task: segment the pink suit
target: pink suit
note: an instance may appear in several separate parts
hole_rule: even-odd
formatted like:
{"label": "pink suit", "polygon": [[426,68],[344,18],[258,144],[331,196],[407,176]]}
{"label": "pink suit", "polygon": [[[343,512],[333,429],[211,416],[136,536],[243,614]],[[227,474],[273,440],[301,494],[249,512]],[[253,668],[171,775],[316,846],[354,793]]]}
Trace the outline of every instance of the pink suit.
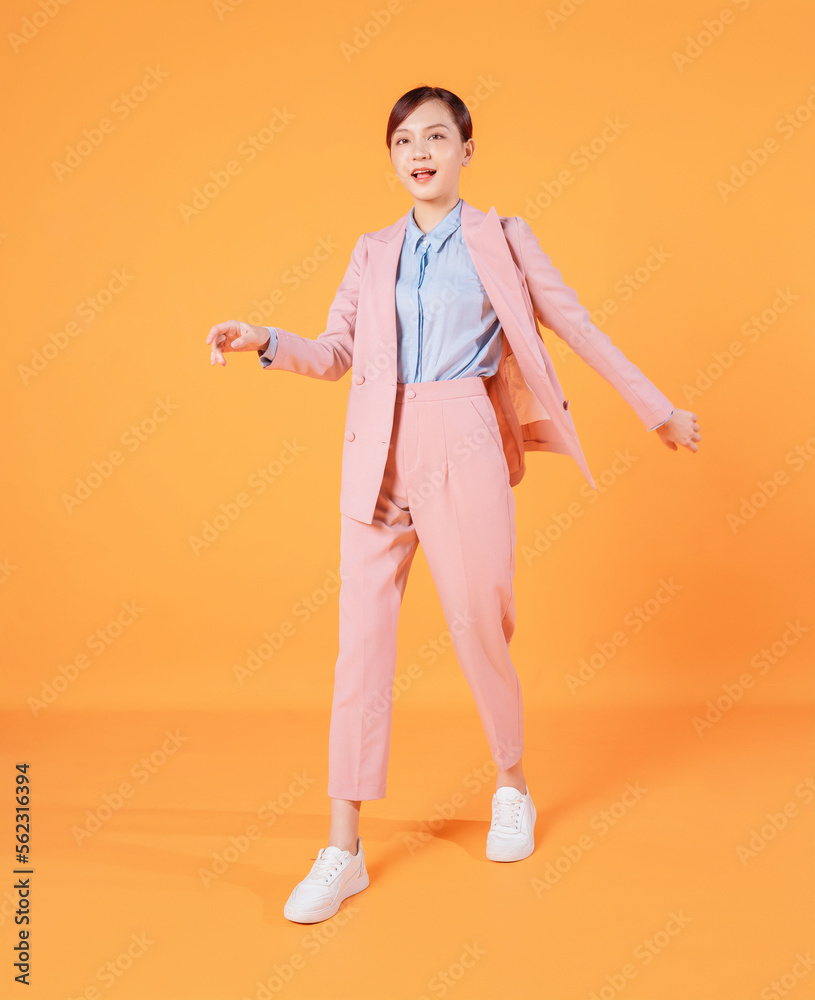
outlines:
{"label": "pink suit", "polygon": [[571,456],[594,488],[566,400],[535,320],[555,331],[630,404],[648,429],[671,414],[672,404],[594,324],[523,219],[482,212],[463,200],[461,214],[462,236],[505,334],[499,371],[487,380],[479,377],[396,385],[395,280],[408,214],[382,230],[361,235],[330,309],[326,330],[313,341],[277,327],[277,349],[269,367],[336,381],[354,365],[347,410],[341,484],[340,637],[329,740],[329,796],[356,800],[385,797],[390,739],[398,614],[416,545],[421,542],[442,603],[457,658],[473,693],[493,759],[504,770],[520,759],[523,749],[523,717],[520,685],[507,649],[514,629],[514,487],[524,476],[526,450],[549,451]]}

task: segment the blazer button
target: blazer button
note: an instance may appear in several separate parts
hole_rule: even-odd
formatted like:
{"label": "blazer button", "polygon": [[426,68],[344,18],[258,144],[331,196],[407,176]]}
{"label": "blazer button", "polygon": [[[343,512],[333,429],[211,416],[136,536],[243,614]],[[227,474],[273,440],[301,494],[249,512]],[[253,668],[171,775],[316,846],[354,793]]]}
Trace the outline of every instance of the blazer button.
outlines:
{"label": "blazer button", "polygon": [[565,411],[569,409],[569,405],[570,399],[565,399],[562,404]]}
{"label": "blazer button", "polygon": [[365,377],[361,374],[358,374],[354,376],[354,382],[357,384],[361,384],[365,381]]}
{"label": "blazer button", "polygon": [[349,441],[349,442],[354,440],[355,436],[354,432],[350,431],[346,431],[345,434],[345,439]]}

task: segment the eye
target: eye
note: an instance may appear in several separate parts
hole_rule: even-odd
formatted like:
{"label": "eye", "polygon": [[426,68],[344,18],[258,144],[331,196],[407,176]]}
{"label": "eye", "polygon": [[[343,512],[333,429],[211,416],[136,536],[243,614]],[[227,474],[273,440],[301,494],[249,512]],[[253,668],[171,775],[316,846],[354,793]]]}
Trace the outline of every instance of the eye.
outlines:
{"label": "eye", "polygon": [[[407,137],[402,137],[396,140],[394,144],[398,146],[403,142],[407,141]],[[428,137],[431,138],[436,137],[443,138],[447,137],[443,134],[439,133],[435,133]]]}

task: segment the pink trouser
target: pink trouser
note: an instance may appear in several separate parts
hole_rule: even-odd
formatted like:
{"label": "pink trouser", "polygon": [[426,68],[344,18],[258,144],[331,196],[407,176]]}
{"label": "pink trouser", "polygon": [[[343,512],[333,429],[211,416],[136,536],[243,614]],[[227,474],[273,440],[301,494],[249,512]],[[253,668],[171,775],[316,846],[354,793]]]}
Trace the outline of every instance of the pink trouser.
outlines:
{"label": "pink trouser", "polygon": [[420,542],[441,601],[457,660],[472,691],[494,763],[505,770],[521,759],[523,748],[522,689],[508,650],[515,626],[514,594],[515,504],[495,413],[481,376],[398,385],[389,453],[372,525],[341,515],[339,641],[329,739],[329,797],[357,800],[385,798],[391,732],[398,618],[409,570]]}

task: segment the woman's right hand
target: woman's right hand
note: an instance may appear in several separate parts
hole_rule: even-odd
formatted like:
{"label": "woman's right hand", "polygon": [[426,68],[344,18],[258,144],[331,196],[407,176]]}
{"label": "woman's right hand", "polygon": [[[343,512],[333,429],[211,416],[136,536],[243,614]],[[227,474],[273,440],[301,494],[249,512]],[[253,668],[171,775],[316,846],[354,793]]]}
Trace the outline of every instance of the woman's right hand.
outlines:
{"label": "woman's right hand", "polygon": [[256,326],[240,321],[231,320],[213,326],[206,338],[206,343],[211,345],[211,364],[219,363],[222,367],[226,365],[223,353],[265,350],[271,340],[268,329]]}

